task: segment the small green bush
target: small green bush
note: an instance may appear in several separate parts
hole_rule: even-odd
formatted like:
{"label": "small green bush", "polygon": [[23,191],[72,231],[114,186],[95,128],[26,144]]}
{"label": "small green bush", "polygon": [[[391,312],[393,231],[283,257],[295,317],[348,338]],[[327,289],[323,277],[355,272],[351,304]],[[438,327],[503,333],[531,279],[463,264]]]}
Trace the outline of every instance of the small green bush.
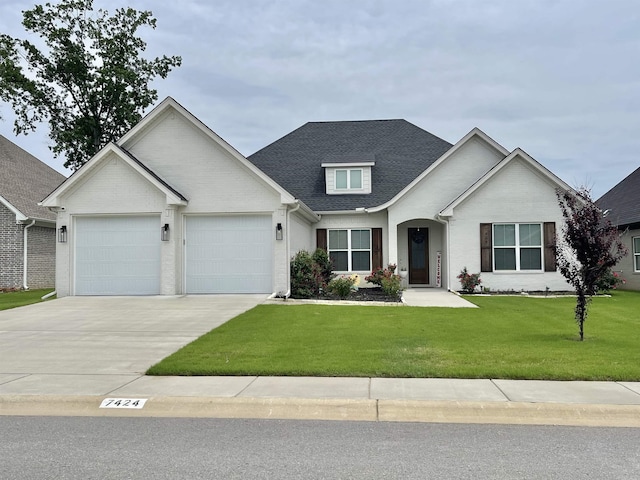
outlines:
{"label": "small green bush", "polygon": [[340,298],[343,299],[347,298],[354,287],[357,277],[353,276],[348,277],[346,276],[341,276],[331,280],[327,287],[328,291],[336,295]]}
{"label": "small green bush", "polygon": [[401,286],[401,277],[398,275],[394,275],[382,278],[381,283],[381,287],[383,291],[386,295],[393,296],[398,296],[402,289]]}

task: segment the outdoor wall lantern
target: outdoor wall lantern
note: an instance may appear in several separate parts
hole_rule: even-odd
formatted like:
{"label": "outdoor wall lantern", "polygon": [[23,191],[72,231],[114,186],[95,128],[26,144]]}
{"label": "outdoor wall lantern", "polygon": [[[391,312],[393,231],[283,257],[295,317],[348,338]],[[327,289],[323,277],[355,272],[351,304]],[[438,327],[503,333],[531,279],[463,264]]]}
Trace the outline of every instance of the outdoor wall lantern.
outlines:
{"label": "outdoor wall lantern", "polygon": [[67,241],[67,228],[65,224],[58,229],[58,242],[62,243],[66,243]]}
{"label": "outdoor wall lantern", "polygon": [[161,227],[161,241],[168,241],[169,239],[169,224],[163,224],[165,225]]}
{"label": "outdoor wall lantern", "polygon": [[281,223],[278,223],[276,227],[276,240],[283,240],[283,228]]}

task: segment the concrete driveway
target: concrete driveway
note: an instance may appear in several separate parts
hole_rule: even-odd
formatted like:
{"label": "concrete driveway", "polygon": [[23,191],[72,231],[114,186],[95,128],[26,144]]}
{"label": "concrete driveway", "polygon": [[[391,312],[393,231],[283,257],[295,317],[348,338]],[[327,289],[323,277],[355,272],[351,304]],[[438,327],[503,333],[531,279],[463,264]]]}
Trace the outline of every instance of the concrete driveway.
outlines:
{"label": "concrete driveway", "polygon": [[69,297],[0,312],[0,393],[44,393],[66,393],[68,387],[90,395],[96,382],[105,384],[98,389],[101,393],[112,385],[116,386],[140,376],[151,366],[196,338],[265,300],[267,295],[209,295],[203,296],[163,297]]}

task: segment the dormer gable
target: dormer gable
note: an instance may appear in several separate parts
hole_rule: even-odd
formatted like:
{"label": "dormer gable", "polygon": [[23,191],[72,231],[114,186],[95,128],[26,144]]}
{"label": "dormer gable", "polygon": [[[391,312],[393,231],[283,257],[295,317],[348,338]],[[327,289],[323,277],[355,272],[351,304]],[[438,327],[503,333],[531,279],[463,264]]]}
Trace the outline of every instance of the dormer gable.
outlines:
{"label": "dormer gable", "polygon": [[331,156],[325,159],[321,165],[325,172],[325,180],[326,194],[331,195],[366,194],[370,194],[372,190],[372,174],[371,170],[375,165],[374,155],[370,154],[364,154],[362,155],[353,155]]}

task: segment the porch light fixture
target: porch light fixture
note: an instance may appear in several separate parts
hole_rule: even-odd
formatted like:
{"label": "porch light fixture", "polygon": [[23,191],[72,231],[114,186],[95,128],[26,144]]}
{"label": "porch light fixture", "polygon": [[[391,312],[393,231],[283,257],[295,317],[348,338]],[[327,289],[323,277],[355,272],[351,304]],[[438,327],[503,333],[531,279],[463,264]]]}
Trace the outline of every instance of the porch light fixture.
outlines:
{"label": "porch light fixture", "polygon": [[67,228],[65,224],[58,229],[58,242],[61,243],[66,243],[67,241]]}
{"label": "porch light fixture", "polygon": [[278,223],[276,227],[276,240],[283,240],[283,228],[281,223]]}
{"label": "porch light fixture", "polygon": [[161,241],[168,241],[169,239],[169,224],[163,224],[165,225],[161,227]]}

